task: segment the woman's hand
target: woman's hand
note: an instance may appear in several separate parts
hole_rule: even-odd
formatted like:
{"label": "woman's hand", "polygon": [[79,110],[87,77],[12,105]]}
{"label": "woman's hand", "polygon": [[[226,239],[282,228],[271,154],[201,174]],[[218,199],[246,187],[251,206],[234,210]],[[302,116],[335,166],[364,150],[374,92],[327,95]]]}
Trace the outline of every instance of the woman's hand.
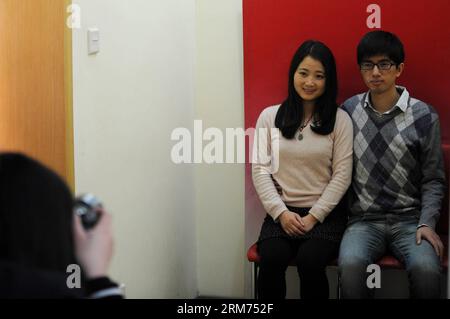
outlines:
{"label": "woman's hand", "polygon": [[287,210],[280,214],[279,219],[281,225],[283,229],[289,236],[293,237],[303,235],[305,234],[305,229],[304,231],[305,224],[301,217],[297,214]]}
{"label": "woman's hand", "polygon": [[88,279],[102,277],[107,275],[107,270],[113,254],[112,218],[111,215],[102,209],[98,210],[100,217],[97,225],[93,229],[85,230],[82,225],[80,217],[76,215],[74,217],[74,236],[75,252],[77,259],[85,273]]}
{"label": "woman's hand", "polygon": [[303,220],[303,221],[305,225],[303,228],[303,231],[306,233],[310,232],[314,227],[317,223],[318,221],[313,215],[309,214],[301,219]]}
{"label": "woman's hand", "polygon": [[292,237],[297,236],[304,235],[312,230],[318,221],[315,217],[310,214],[302,218],[297,214],[290,211],[285,211],[280,215],[279,220],[283,229],[288,235]]}

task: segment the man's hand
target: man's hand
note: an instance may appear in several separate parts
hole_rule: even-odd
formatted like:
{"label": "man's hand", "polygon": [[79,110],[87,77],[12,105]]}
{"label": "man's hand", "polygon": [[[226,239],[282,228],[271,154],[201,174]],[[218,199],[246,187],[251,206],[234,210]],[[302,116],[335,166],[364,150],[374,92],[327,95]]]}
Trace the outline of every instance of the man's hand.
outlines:
{"label": "man's hand", "polygon": [[422,238],[426,240],[431,243],[436,252],[436,253],[441,260],[442,261],[444,254],[444,246],[442,242],[439,237],[434,230],[427,226],[422,226],[417,230],[416,235],[416,239],[417,245],[420,245],[421,243]]}
{"label": "man's hand", "polygon": [[281,225],[283,229],[289,236],[293,237],[306,234],[304,230],[305,224],[302,218],[297,214],[290,211],[286,210],[279,216],[279,220]]}

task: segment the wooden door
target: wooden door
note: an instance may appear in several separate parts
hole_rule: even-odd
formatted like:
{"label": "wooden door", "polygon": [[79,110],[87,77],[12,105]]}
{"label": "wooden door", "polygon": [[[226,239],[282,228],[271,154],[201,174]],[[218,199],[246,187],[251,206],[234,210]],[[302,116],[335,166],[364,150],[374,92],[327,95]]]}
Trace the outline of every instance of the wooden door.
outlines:
{"label": "wooden door", "polygon": [[23,152],[41,161],[55,170],[73,187],[73,148],[71,86],[71,33],[66,25],[68,0],[0,0],[0,151],[18,151]]}

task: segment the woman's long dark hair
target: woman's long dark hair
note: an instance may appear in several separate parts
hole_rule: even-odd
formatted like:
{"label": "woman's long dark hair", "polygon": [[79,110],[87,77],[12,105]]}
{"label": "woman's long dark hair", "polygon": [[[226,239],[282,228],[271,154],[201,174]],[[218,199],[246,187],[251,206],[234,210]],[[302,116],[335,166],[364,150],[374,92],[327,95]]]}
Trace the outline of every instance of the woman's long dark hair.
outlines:
{"label": "woman's long dark hair", "polygon": [[75,263],[75,259],[72,232],[72,213],[73,197],[65,182],[55,173],[43,165],[23,154],[0,154],[0,260],[16,263],[30,268],[66,272],[67,265]]}
{"label": "woman's long dark hair", "polygon": [[279,109],[276,116],[275,125],[281,131],[283,136],[288,139],[292,139],[302,123],[304,115],[303,104],[303,100],[296,91],[294,85],[294,76],[297,71],[299,64],[308,56],[316,60],[321,62],[325,70],[325,90],[322,96],[317,99],[313,117],[314,119],[311,128],[314,132],[323,135],[329,135],[334,129],[338,105],[336,101],[338,88],[336,66],[334,57],[330,49],[324,44],[318,41],[308,40],[301,45],[295,54],[292,60],[289,72],[289,79],[288,96]]}

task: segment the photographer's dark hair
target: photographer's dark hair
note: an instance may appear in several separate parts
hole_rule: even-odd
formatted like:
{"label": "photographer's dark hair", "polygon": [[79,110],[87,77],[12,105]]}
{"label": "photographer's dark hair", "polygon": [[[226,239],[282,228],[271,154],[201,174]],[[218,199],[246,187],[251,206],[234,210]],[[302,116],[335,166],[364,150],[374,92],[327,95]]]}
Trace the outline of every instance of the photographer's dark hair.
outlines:
{"label": "photographer's dark hair", "polygon": [[24,155],[10,153],[0,154],[0,260],[16,263],[20,265],[36,269],[66,272],[67,265],[75,263],[74,248],[72,234],[72,212],[73,198],[70,191],[63,180],[56,174],[40,163]]}
{"label": "photographer's dark hair", "polygon": [[321,62],[325,70],[325,90],[322,96],[317,99],[313,116],[314,120],[310,127],[316,134],[326,135],[330,134],[334,129],[338,105],[336,101],[338,89],[335,59],[330,49],[324,44],[318,41],[308,40],[301,45],[296,52],[293,57],[289,71],[288,96],[278,110],[275,121],[275,126],[281,131],[283,136],[288,139],[292,139],[302,123],[304,115],[303,104],[303,100],[295,90],[294,81],[294,76],[297,71],[299,65],[305,58],[309,56],[314,59]]}
{"label": "photographer's dark hair", "polygon": [[385,31],[376,30],[378,31],[372,31],[366,34],[361,40],[357,48],[357,61],[359,65],[366,59],[376,55],[384,55],[394,62],[397,66],[405,61],[405,54],[403,44],[395,34]]}

